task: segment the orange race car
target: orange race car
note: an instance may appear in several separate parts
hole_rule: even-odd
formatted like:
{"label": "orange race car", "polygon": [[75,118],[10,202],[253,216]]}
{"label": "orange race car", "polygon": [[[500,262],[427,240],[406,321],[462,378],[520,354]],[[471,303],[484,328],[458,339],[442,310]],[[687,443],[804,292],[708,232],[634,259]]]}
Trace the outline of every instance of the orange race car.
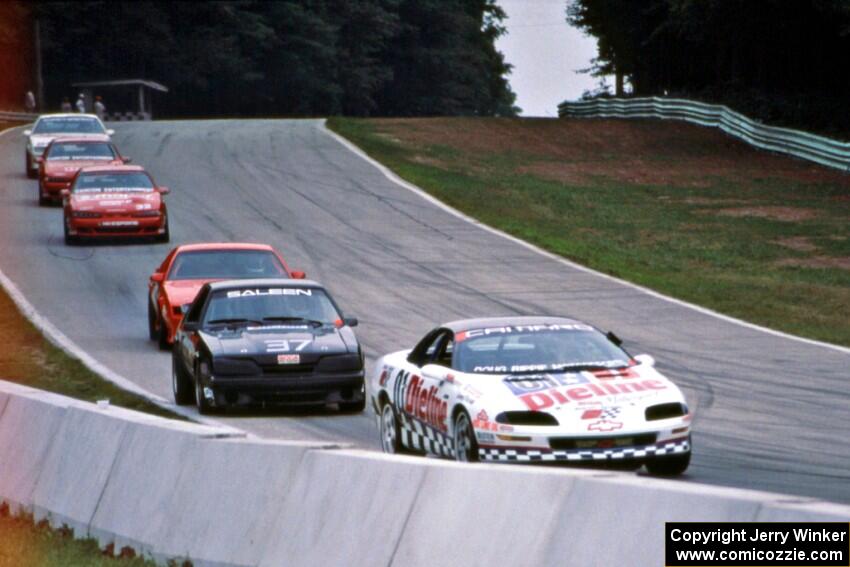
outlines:
{"label": "orange race car", "polygon": [[223,280],[251,278],[281,278],[304,279],[306,274],[301,271],[291,271],[281,255],[270,245],[243,243],[203,243],[182,245],[173,249],[150,277],[148,288],[148,326],[150,339],[158,341],[160,348],[168,349],[173,342],[176,330],[183,317],[183,306],[190,304],[205,283]]}
{"label": "orange race car", "polygon": [[84,167],[76,174],[70,188],[61,190],[64,212],[64,232],[66,244],[76,244],[81,238],[104,237],[153,237],[160,242],[169,242],[169,229],[167,209],[162,196],[170,191],[165,187],[158,187],[148,173],[141,166],[119,165]]}
{"label": "orange race car", "polygon": [[83,167],[99,165],[117,165],[128,163],[130,159],[122,156],[107,135],[83,138],[75,137],[62,137],[54,139],[47,147],[42,155],[36,159],[39,171],[38,176],[38,200],[40,207],[60,200],[60,190],[69,188],[72,181],[77,172]]}

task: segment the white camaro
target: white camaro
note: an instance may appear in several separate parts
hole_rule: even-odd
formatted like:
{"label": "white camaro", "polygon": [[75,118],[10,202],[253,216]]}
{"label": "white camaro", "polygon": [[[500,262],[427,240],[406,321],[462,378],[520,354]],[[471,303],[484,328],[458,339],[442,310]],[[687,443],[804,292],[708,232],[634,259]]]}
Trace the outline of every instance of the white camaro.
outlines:
{"label": "white camaro", "polygon": [[76,138],[96,137],[100,138],[114,134],[114,130],[107,129],[96,115],[86,114],[50,114],[40,116],[33,125],[32,129],[23,131],[23,135],[27,137],[26,154],[26,173],[29,178],[36,178],[38,171],[38,161],[51,141],[55,138],[62,136],[72,136]]}
{"label": "white camaro", "polygon": [[689,465],[691,449],[690,436],[691,414],[680,390],[654,368],[654,359],[647,354],[633,357],[620,347],[620,339],[574,319],[550,317],[508,317],[465,320],[445,324],[429,332],[413,349],[391,353],[379,359],[368,382],[369,394],[376,412],[383,451],[390,453],[405,452],[424,453],[466,461],[531,462],[617,461],[633,469],[645,464],[651,474],[680,475]]}

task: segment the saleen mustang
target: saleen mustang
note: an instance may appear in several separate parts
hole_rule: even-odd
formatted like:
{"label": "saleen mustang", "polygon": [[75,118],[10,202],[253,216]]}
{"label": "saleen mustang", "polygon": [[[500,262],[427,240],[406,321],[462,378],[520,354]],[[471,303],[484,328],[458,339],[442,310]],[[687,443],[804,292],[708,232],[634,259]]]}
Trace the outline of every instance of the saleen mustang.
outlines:
{"label": "saleen mustang", "polygon": [[61,190],[64,212],[64,231],[66,244],[74,244],[84,237],[153,237],[160,242],[169,242],[169,227],[167,209],[162,196],[170,191],[165,187],[157,187],[152,179],[141,166],[112,165],[82,168],[76,175],[70,189]]}
{"label": "saleen mustang", "polygon": [[179,326],[172,351],[172,383],[175,402],[181,404],[195,402],[200,413],[205,414],[233,405],[258,404],[337,404],[342,411],[362,411],[365,406],[364,365],[363,353],[352,329],[358,322],[353,318],[345,318],[322,285],[306,280],[278,279],[216,281],[204,285]]}
{"label": "saleen mustang", "polygon": [[182,245],[173,249],[150,277],[148,287],[148,326],[150,339],[158,341],[160,348],[164,350],[170,348],[177,328],[183,316],[183,308],[192,302],[203,284],[214,281],[247,278],[283,278],[304,279],[305,273],[301,271],[291,271],[281,255],[269,245],[244,243],[203,243]]}
{"label": "saleen mustang", "polygon": [[26,151],[26,173],[28,177],[35,178],[38,173],[38,167],[37,158],[41,157],[48,144],[57,136],[94,137],[111,136],[115,131],[106,128],[96,115],[82,114],[51,114],[39,116],[31,130],[24,130],[23,135],[27,138]]}
{"label": "saleen mustang", "polygon": [[378,360],[367,387],[377,415],[382,447],[385,452],[417,452],[466,461],[530,462],[579,461],[620,463],[633,469],[645,464],[651,474],[680,475],[689,466],[691,414],[679,389],[654,368],[654,359],[648,355],[629,356],[613,333],[605,334],[577,320],[557,317],[509,317],[456,321],[431,330],[413,349],[391,353]]}
{"label": "saleen mustang", "polygon": [[74,177],[79,170],[84,167],[100,165],[117,165],[128,163],[130,158],[122,157],[107,135],[99,135],[88,138],[79,138],[63,137],[54,139],[47,147],[42,156],[35,159],[39,165],[38,203],[42,206],[60,200],[60,190],[69,188]]}

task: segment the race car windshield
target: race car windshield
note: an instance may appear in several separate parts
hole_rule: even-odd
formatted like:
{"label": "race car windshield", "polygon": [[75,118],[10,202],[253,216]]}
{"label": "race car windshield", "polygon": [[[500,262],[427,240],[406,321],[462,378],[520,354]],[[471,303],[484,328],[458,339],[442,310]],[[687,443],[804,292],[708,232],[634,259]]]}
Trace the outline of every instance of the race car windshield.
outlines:
{"label": "race car windshield", "polygon": [[139,192],[154,192],[154,184],[146,173],[137,171],[124,173],[93,173],[83,174],[78,177],[73,190],[76,193],[93,193],[108,192],[112,193]]}
{"label": "race car windshield", "polygon": [[99,121],[93,118],[73,117],[61,118],[41,119],[35,126],[32,132],[34,134],[49,134],[66,133],[89,134],[101,134],[105,133],[105,129]]}
{"label": "race car windshield", "polygon": [[457,370],[468,373],[511,373],[516,374],[583,370],[624,367],[629,365],[630,357],[624,350],[614,344],[605,336],[590,326],[577,325],[555,330],[541,330],[525,331],[508,328],[508,332],[484,333],[491,330],[477,330],[457,333],[452,366]]}
{"label": "race car windshield", "polygon": [[217,250],[215,251],[188,251],[179,253],[175,258],[167,278],[169,280],[222,279],[281,277],[288,277],[286,270],[276,255],[270,251],[254,250]]}
{"label": "race car windshield", "polygon": [[204,315],[204,327],[213,326],[217,324],[243,324],[271,326],[297,326],[300,322],[305,326],[311,326],[315,323],[326,325],[332,324],[341,317],[334,305],[323,290],[312,288],[273,288],[263,287],[235,290],[223,290],[214,292]]}
{"label": "race car windshield", "polygon": [[110,144],[106,143],[64,143],[54,143],[50,148],[47,158],[48,161],[57,160],[113,160],[116,156]]}

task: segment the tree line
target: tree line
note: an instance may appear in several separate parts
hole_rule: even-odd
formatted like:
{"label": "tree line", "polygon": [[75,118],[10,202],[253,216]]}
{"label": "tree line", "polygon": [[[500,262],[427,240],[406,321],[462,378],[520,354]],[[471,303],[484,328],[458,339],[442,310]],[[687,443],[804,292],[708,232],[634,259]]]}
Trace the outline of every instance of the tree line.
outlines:
{"label": "tree line", "polygon": [[78,2],[41,1],[33,4],[33,15],[41,24],[45,81],[48,103],[56,107],[63,96],[75,96],[70,83],[106,79],[145,78],[165,84],[171,91],[155,101],[158,116],[365,115],[514,115],[514,96],[507,79],[510,69],[494,42],[504,31],[505,12],[492,0],[240,0],[211,2],[101,1]]}
{"label": "tree line", "polygon": [[596,75],[616,74],[638,96],[665,94],[688,96],[727,104],[772,122],[850,133],[850,116],[845,110],[850,87],[850,2],[842,0],[572,0],[567,3],[567,20],[597,39],[598,55],[591,70]]}

